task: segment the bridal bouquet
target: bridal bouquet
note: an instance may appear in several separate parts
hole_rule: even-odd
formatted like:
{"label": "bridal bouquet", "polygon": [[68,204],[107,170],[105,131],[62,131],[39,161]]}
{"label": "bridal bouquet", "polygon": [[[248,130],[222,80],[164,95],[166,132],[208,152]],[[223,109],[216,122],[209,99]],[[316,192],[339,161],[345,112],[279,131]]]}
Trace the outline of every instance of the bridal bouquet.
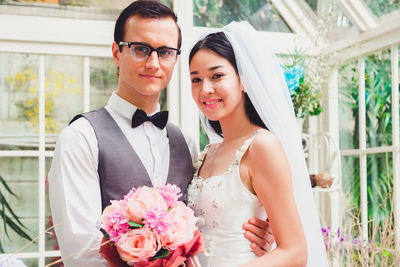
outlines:
{"label": "bridal bouquet", "polygon": [[143,186],[136,189],[134,188],[121,200],[113,200],[110,205],[104,209],[101,219],[101,226],[106,233],[105,238],[112,245],[104,244],[99,252],[114,266],[122,266],[114,263],[121,260],[129,265],[140,266],[161,266],[174,267],[183,264],[187,258],[192,257],[196,254],[204,251],[204,242],[202,237],[195,224],[197,219],[194,215],[193,211],[182,202],[178,200],[181,195],[180,190],[176,185],[167,184],[167,185],[155,188]]}

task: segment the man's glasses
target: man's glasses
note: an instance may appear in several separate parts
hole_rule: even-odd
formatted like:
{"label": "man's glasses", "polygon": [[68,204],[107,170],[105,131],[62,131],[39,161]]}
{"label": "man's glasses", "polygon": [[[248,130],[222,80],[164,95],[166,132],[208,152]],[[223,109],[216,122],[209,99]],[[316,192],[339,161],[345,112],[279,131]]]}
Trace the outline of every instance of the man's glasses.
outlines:
{"label": "man's glasses", "polygon": [[176,61],[177,56],[182,52],[178,49],[169,47],[163,47],[155,48],[145,43],[135,42],[127,42],[121,41],[117,44],[122,45],[126,45],[130,49],[130,53],[133,58],[138,61],[142,61],[146,60],[150,56],[153,51],[156,51],[160,62],[169,63]]}

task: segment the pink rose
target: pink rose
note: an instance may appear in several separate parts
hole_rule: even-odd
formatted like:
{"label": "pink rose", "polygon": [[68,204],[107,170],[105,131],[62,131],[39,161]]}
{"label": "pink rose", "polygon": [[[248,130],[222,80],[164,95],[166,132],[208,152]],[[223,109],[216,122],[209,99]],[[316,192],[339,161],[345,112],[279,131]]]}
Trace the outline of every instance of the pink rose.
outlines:
{"label": "pink rose", "polygon": [[124,211],[124,215],[129,218],[129,220],[133,221],[137,223],[143,223],[143,219],[145,215],[144,212],[147,210],[151,210],[155,209],[162,210],[167,210],[168,207],[166,202],[160,193],[156,189],[144,186],[137,189],[136,191],[128,201]]}
{"label": "pink rose", "polygon": [[195,224],[197,220],[194,214],[193,210],[186,206],[182,201],[177,201],[176,206],[169,211],[166,219],[168,220],[169,226],[166,230],[161,237],[161,241],[164,247],[166,247],[171,250],[175,250],[178,246],[189,241],[193,238],[196,228]]}
{"label": "pink rose", "polygon": [[136,262],[147,259],[153,257],[156,253],[161,247],[161,245],[157,237],[150,229],[146,228],[142,228],[138,229],[132,230],[121,236],[116,245],[119,254],[122,260],[126,261],[129,265],[133,265]]}

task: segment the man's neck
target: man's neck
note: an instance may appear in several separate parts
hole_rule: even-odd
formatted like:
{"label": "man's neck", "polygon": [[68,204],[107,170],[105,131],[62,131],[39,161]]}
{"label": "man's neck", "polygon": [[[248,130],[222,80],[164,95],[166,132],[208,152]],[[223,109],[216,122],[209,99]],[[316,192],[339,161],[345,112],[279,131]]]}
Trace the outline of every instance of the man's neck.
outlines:
{"label": "man's neck", "polygon": [[153,113],[157,110],[158,104],[159,96],[139,97],[132,97],[126,96],[123,94],[120,93],[122,92],[117,91],[116,94],[133,105],[142,110],[148,114],[152,114]]}

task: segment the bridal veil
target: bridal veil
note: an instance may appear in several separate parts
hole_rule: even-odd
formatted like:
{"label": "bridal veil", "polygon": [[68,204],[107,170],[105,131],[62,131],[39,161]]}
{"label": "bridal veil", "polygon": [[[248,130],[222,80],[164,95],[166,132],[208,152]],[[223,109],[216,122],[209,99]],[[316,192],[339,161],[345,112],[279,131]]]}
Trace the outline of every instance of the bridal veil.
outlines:
{"label": "bridal veil", "polygon": [[[222,29],[233,47],[240,78],[247,94],[260,117],[269,130],[277,136],[283,147],[290,165],[293,183],[293,189],[297,206],[305,233],[308,251],[308,266],[317,267],[328,266],[326,251],[322,237],[318,214],[316,209],[302,146],[299,132],[290,96],[282,70],[276,58],[257,38],[255,29],[247,22],[231,22]],[[217,135],[209,124],[207,119],[202,115],[202,121],[211,142],[218,142],[221,137]]]}

